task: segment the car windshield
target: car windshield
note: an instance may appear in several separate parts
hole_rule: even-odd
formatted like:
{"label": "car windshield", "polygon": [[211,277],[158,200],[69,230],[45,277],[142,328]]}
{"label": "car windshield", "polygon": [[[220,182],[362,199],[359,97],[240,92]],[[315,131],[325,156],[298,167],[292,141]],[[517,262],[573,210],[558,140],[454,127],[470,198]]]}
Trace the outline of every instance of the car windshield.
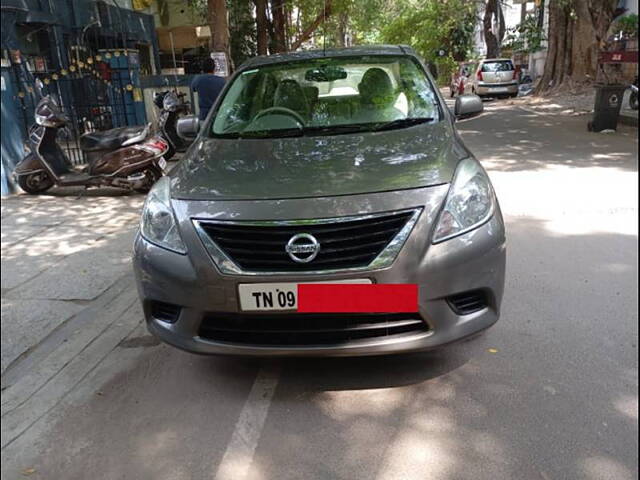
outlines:
{"label": "car windshield", "polygon": [[498,62],[491,62],[483,63],[482,68],[482,72],[496,72],[509,71],[513,71],[514,69],[513,65],[511,61],[500,61]]}
{"label": "car windshield", "polygon": [[406,56],[369,56],[355,58],[320,58],[269,65],[245,71],[235,78],[219,106],[211,131],[214,136],[257,138],[308,135],[325,135],[405,127],[440,120],[438,98],[424,72],[417,62]]}

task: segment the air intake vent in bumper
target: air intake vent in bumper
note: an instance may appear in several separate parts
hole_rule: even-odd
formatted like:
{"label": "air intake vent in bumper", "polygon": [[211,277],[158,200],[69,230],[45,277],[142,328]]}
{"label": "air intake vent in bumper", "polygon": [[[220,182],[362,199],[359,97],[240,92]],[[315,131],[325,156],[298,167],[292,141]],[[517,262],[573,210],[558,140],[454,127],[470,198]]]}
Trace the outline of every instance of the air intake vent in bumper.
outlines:
{"label": "air intake vent in bumper", "polygon": [[429,330],[428,325],[424,322],[419,313],[407,314],[283,314],[276,315],[261,314],[212,313],[205,316],[200,327],[199,336],[208,340],[239,345],[266,346],[315,346],[343,344],[359,340],[374,339],[382,340],[423,333]]}
{"label": "air intake vent in bumper", "polygon": [[454,295],[447,298],[448,303],[456,314],[461,315],[467,315],[482,310],[488,306],[488,301],[486,293],[481,290],[475,290]]}
{"label": "air intake vent in bumper", "polygon": [[157,319],[167,322],[171,323],[175,323],[180,315],[181,307],[176,305],[155,301],[150,302],[150,311],[152,316]]}

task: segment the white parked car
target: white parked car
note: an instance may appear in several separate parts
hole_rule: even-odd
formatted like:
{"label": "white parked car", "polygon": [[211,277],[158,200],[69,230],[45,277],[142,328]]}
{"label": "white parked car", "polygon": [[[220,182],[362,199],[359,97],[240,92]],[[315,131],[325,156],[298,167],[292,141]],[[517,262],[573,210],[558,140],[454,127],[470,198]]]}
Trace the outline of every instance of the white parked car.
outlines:
{"label": "white parked car", "polygon": [[518,94],[518,86],[517,73],[511,59],[485,59],[480,62],[472,79],[472,92],[481,97],[516,97]]}

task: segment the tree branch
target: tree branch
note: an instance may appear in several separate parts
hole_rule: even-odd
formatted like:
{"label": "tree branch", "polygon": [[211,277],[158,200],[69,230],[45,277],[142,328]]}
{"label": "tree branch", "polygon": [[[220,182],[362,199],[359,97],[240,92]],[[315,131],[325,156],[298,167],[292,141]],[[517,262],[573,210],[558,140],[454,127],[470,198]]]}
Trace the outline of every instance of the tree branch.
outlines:
{"label": "tree branch", "polygon": [[326,20],[326,18],[330,16],[331,12],[331,8],[332,0],[327,0],[323,7],[323,10],[309,26],[307,29],[305,29],[302,33],[291,46],[291,50],[295,50],[299,48],[301,44],[308,40],[321,23]]}

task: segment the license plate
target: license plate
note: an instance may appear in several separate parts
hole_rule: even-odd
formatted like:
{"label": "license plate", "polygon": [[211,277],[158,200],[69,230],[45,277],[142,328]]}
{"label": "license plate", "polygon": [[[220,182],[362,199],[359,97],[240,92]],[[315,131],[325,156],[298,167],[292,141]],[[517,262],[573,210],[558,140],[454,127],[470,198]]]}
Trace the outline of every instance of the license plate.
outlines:
{"label": "license plate", "polygon": [[158,166],[164,171],[166,168],[167,164],[166,160],[162,157],[161,156],[158,160]]}
{"label": "license plate", "polygon": [[491,90],[493,92],[499,93],[508,92],[508,88],[506,87],[492,87]]}
{"label": "license plate", "polygon": [[[241,311],[295,311],[298,307],[298,288],[299,283],[258,283],[254,284],[238,284],[238,290],[240,305]],[[306,282],[309,283],[325,283],[334,284],[338,283],[349,284],[371,284],[372,282],[367,279],[356,279],[350,280],[324,282]]]}

